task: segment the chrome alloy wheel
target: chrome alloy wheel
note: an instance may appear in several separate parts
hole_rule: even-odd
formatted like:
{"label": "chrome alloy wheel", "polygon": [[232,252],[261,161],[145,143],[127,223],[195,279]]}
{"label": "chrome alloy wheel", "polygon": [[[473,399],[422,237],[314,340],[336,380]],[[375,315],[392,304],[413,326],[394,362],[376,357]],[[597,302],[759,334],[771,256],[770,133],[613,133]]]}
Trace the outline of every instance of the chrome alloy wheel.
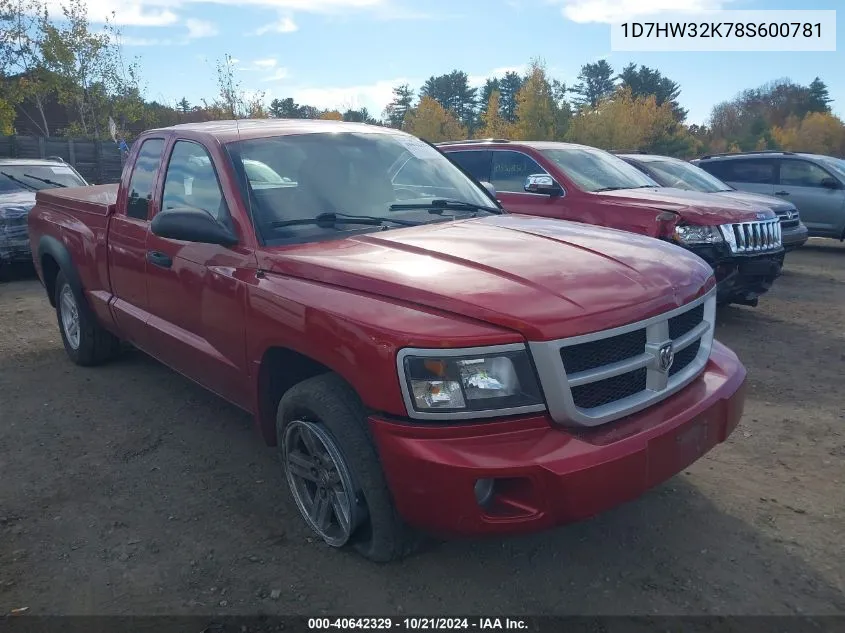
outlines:
{"label": "chrome alloy wheel", "polygon": [[81,332],[80,331],[80,323],[79,312],[76,300],[70,285],[65,284],[61,291],[60,298],[60,307],[62,326],[65,336],[71,348],[75,350],[79,349]]}
{"label": "chrome alloy wheel", "polygon": [[343,457],[329,433],[319,424],[303,420],[295,420],[287,425],[284,436],[283,459],[286,477],[298,509],[311,528],[330,546],[341,547],[346,544],[358,525],[359,513],[351,475]]}

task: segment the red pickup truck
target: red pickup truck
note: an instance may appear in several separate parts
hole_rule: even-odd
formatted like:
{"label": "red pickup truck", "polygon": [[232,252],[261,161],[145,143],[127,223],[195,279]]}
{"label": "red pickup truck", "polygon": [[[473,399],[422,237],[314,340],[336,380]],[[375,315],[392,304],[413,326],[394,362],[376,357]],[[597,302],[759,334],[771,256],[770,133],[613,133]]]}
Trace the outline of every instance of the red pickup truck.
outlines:
{"label": "red pickup truck", "polygon": [[452,141],[438,144],[448,157],[478,180],[489,181],[506,209],[512,212],[576,221],[629,231],[672,242],[692,251],[710,264],[717,276],[717,303],[755,306],[780,274],[785,255],[779,218],[768,205],[756,205],[709,194],[661,186],[648,176],[611,153],[592,147],[568,143],[497,140]]}
{"label": "red pickup truck", "polygon": [[466,175],[433,146],[397,130],[343,122],[269,120],[192,124],[148,131],[135,141],[120,184],[39,191],[28,224],[35,265],[56,313],[64,346],[72,361],[86,366],[109,360],[125,341],[254,415],[262,437],[279,452],[292,497],[306,523],[331,547],[352,546],[371,560],[386,561],[408,554],[422,533],[448,537],[531,531],[585,518],[633,498],[688,466],[733,432],[743,411],[746,371],[734,353],[714,340],[715,280],[709,265],[675,245],[615,230],[506,213],[481,183]]}

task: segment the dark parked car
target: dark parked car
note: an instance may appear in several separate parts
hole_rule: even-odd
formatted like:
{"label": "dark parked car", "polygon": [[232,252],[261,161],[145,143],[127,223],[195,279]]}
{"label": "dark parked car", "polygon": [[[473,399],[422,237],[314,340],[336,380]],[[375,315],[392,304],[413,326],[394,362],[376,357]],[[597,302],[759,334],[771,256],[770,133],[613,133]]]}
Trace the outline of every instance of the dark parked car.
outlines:
{"label": "dark parked car", "polygon": [[768,207],[778,215],[782,231],[782,245],[787,252],[803,245],[808,240],[808,229],[800,219],[798,210],[792,202],[768,195],[740,191],[717,178],[703,169],[689,162],[672,157],[641,153],[625,153],[617,152],[618,156],[650,177],[662,186],[714,194],[723,197],[748,203],[758,207]]}
{"label": "dark parked car", "polygon": [[12,263],[33,261],[27,229],[27,215],[35,203],[35,192],[39,190],[60,187],[71,187],[84,186],[88,184],[77,171],[60,159],[34,159],[0,158],[0,267]]}

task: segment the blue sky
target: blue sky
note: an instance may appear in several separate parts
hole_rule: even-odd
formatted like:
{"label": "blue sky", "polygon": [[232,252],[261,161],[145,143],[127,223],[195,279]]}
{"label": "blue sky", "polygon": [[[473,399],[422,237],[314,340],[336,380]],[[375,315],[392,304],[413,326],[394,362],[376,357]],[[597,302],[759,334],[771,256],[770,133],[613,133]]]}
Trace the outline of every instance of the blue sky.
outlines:
{"label": "blue sky", "polygon": [[[468,73],[475,84],[506,69],[522,70],[533,57],[542,58],[552,76],[573,85],[581,65],[605,57],[617,72],[629,61],[654,67],[682,85],[681,103],[689,110],[689,122],[704,123],[715,103],[733,97],[737,92],[784,76],[807,84],[818,74],[829,86],[835,113],[845,115],[845,52],[838,37],[837,52],[611,53],[609,19],[655,19],[667,10],[742,9],[836,9],[842,0],[531,0],[207,0],[87,0],[91,20],[116,10],[128,55],[139,55],[149,98],[172,103],[185,96],[192,104],[215,94],[215,61],[227,53],[237,60],[237,76],[245,90],[264,91],[268,99],[292,96],[296,101],[324,108],[367,107],[377,115],[389,100],[392,86],[406,81],[416,88],[428,77],[458,68]],[[837,15],[837,32],[842,32],[844,10]]]}

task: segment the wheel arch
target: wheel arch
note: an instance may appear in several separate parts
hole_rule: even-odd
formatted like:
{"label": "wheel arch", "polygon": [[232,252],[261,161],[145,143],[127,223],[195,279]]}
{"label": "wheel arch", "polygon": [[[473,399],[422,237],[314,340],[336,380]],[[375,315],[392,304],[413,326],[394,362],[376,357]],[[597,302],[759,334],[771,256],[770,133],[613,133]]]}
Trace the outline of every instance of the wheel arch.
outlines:
{"label": "wheel arch", "polygon": [[[74,266],[69,252],[65,245],[57,239],[51,236],[42,236],[39,241],[37,252],[43,281],[51,306],[55,307],[55,285],[59,272],[63,272],[68,281],[79,295],[84,298],[83,288],[79,275]],[[82,305],[83,309],[87,309],[87,305]]]}

